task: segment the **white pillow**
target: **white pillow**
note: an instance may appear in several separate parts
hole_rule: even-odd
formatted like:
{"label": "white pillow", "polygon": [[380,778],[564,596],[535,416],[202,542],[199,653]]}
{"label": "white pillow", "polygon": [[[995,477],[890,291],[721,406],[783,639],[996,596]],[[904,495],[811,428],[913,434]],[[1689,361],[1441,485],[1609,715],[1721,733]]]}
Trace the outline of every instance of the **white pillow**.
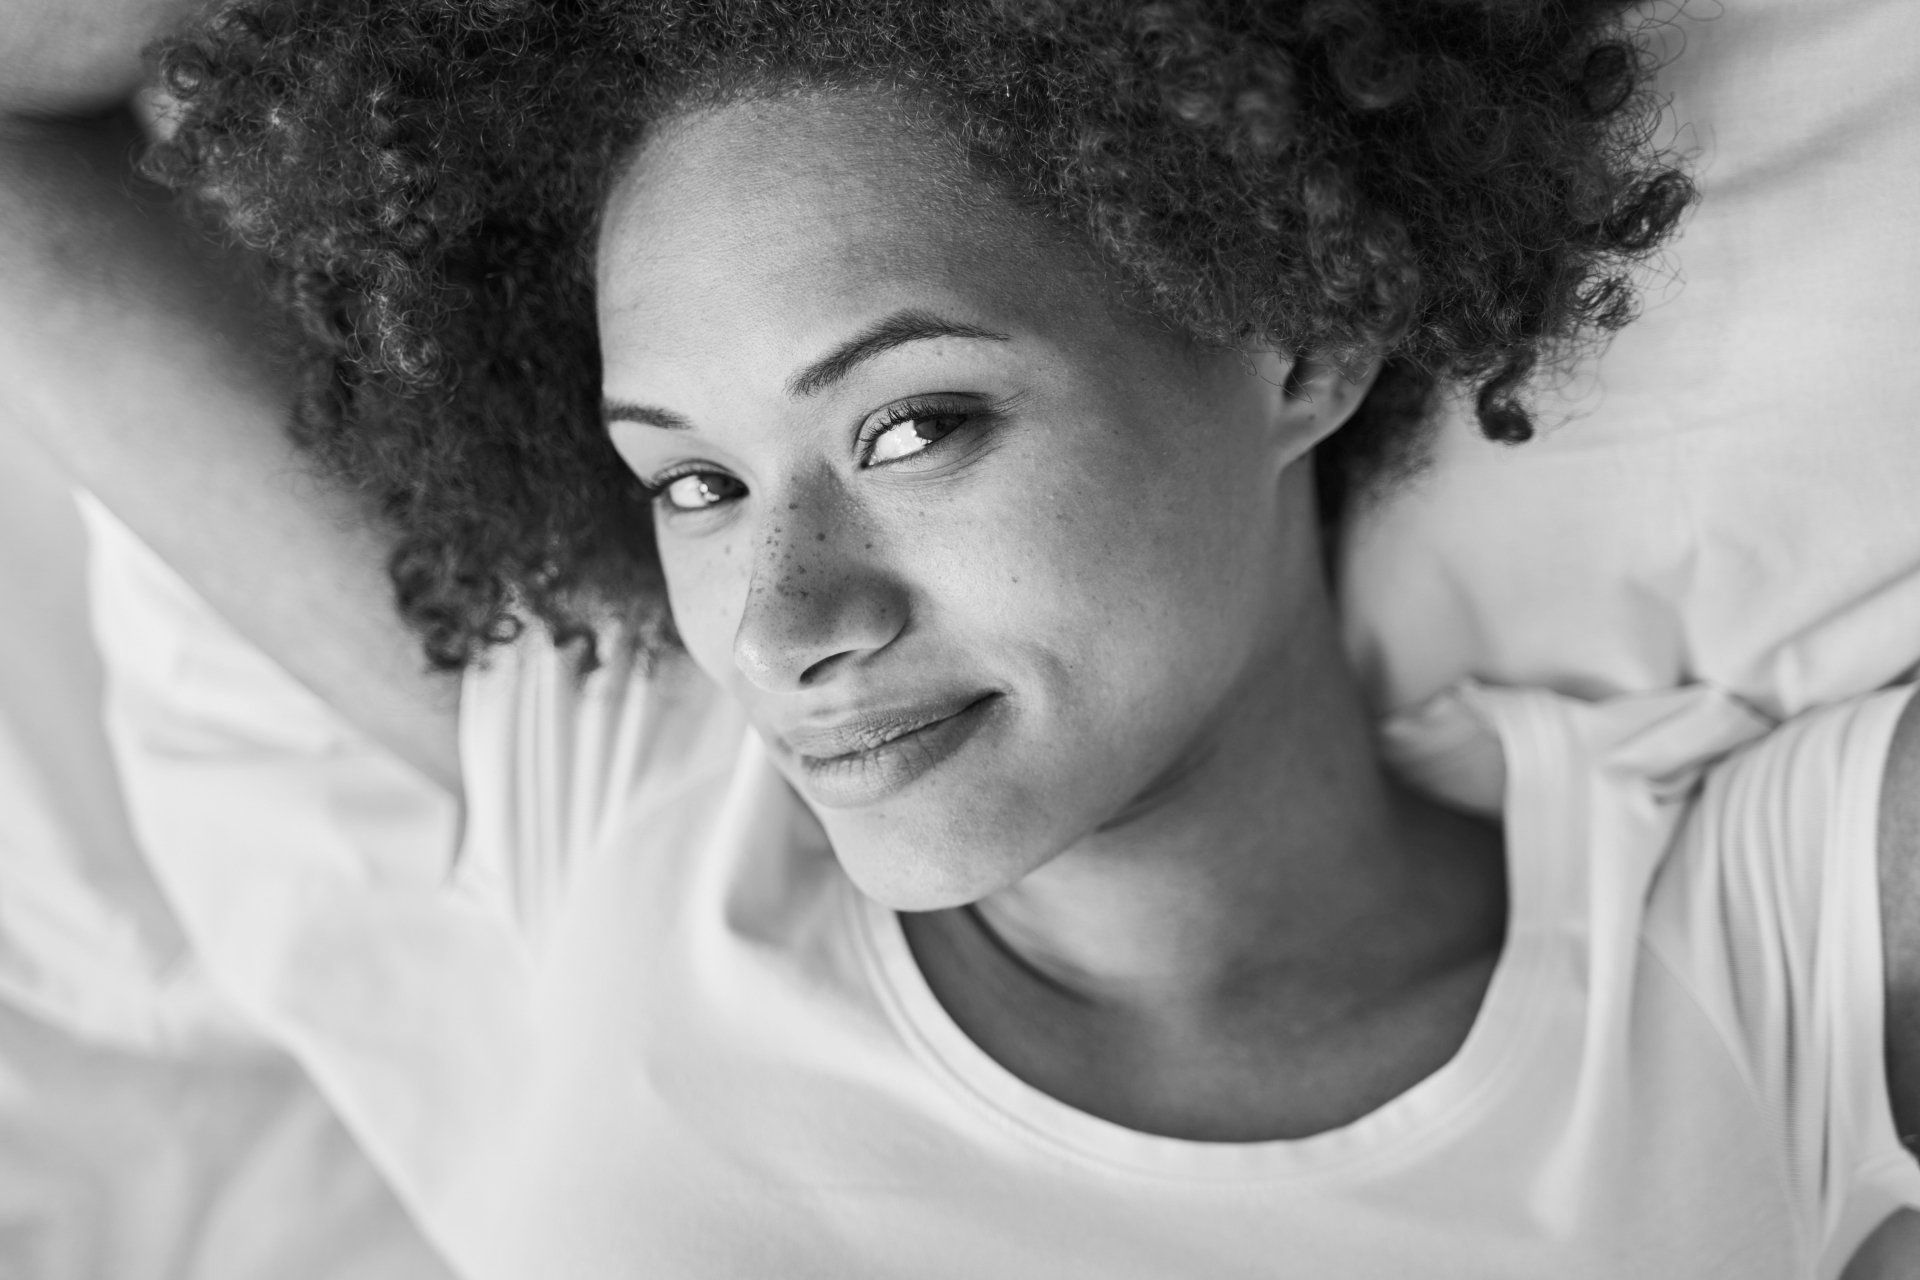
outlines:
{"label": "white pillow", "polygon": [[1920,5],[1907,0],[1745,0],[1724,9],[1694,3],[1653,31],[1672,59],[1663,75],[1682,149],[1693,151],[1703,199],[1663,270],[1649,275],[1644,316],[1542,406],[1551,431],[1519,448],[1488,444],[1457,405],[1442,424],[1432,471],[1353,521],[1344,538],[1340,579],[1351,652],[1385,708],[1406,707],[1466,675],[1593,696],[1701,681],[1724,687],[1777,716],[1889,683],[1920,660],[1920,225]]}

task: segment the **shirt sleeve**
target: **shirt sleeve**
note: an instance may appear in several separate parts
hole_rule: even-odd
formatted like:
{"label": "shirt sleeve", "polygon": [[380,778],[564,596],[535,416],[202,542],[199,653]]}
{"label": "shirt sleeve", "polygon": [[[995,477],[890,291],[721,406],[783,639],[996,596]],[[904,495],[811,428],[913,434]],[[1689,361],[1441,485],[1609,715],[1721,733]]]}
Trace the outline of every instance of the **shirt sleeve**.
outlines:
{"label": "shirt sleeve", "polygon": [[743,730],[736,714],[681,654],[650,659],[609,633],[600,642],[600,665],[583,674],[575,651],[556,647],[542,630],[530,625],[519,640],[492,653],[465,674],[461,694],[459,748],[467,808],[457,875],[468,889],[501,905],[530,943],[540,938],[580,861],[606,846],[630,814],[650,796],[727,764]]}
{"label": "shirt sleeve", "polygon": [[1882,1024],[1884,991],[1877,853],[1879,795],[1890,740],[1912,688],[1902,687],[1804,715],[1728,758],[1712,770],[1654,890],[1649,916],[1648,943],[1694,986],[1697,998],[1746,1066],[1751,1087],[1783,1141],[1783,1164],[1823,1260],[1822,1275],[1836,1275],[1868,1233],[1899,1206],[1920,1206],[1920,1170],[1897,1141],[1885,1077]]}

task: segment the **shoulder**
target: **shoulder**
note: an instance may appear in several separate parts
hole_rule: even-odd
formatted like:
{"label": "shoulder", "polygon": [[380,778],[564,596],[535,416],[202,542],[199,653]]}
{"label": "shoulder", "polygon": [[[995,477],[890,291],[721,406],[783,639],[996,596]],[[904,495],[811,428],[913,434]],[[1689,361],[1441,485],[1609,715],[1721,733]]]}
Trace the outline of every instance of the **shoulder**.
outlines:
{"label": "shoulder", "polygon": [[598,665],[584,667],[576,650],[556,645],[545,633],[530,626],[519,640],[496,649],[464,673],[460,701],[462,763],[492,783],[560,770],[576,787],[585,775],[616,772],[627,780],[700,770],[712,763],[713,747],[729,758],[744,722],[734,703],[677,650],[650,655],[626,643],[615,631],[606,633]]}
{"label": "shoulder", "polygon": [[1897,913],[1880,888],[1883,851],[1891,833],[1881,818],[1917,748],[1910,687],[1884,690],[1796,716],[1708,765],[1666,854],[1646,907],[1641,946],[1714,1027],[1779,1140],[1785,1171],[1817,1207],[1826,1248],[1846,1250],[1893,1205],[1920,1203],[1920,1173],[1898,1148],[1895,1128],[1910,1129],[1886,1062],[1899,1028],[1882,1016],[1897,1007],[1890,995],[1892,933],[1883,949],[1882,912],[1891,931]]}
{"label": "shoulder", "polygon": [[1688,923],[1673,940],[1690,951],[1705,945],[1704,930],[1743,940],[1740,981],[1757,980],[1762,972],[1781,976],[1841,941],[1843,920],[1861,945],[1871,943],[1877,965],[1880,901],[1877,877],[1883,822],[1880,811],[1902,726],[1909,720],[1910,688],[1900,686],[1797,715],[1709,765],[1661,874],[1670,895],[1684,901]]}
{"label": "shoulder", "polygon": [[524,928],[542,918],[580,864],[647,806],[729,773],[738,760],[748,727],[734,703],[679,652],[649,657],[611,639],[602,665],[583,673],[575,656],[530,628],[525,637],[493,653],[464,676],[460,712],[460,754],[467,801],[461,863],[468,882],[505,897]]}
{"label": "shoulder", "polygon": [[1801,863],[1806,875],[1833,870],[1836,856],[1845,855],[1864,875],[1871,872],[1884,831],[1883,803],[1897,787],[1888,784],[1899,771],[1898,757],[1903,750],[1915,757],[1908,769],[1920,769],[1920,742],[1902,744],[1913,735],[1912,686],[1898,686],[1799,714],[1736,750],[1710,768],[1698,809],[1701,822],[1718,828],[1717,858]]}

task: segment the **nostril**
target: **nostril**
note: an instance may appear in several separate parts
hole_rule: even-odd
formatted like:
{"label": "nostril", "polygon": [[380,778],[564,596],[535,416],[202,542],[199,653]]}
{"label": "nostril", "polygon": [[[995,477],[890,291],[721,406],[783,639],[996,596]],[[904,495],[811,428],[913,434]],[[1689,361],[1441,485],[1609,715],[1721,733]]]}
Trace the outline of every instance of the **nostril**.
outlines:
{"label": "nostril", "polygon": [[846,651],[827,656],[819,660],[801,672],[798,683],[803,688],[817,686],[826,682],[841,668],[852,655]]}
{"label": "nostril", "polygon": [[905,593],[886,578],[864,573],[824,573],[817,569],[805,577],[798,572],[758,584],[750,591],[735,635],[734,656],[742,672],[764,689],[789,691],[826,681],[853,662],[888,645],[905,628]]}
{"label": "nostril", "polygon": [[828,680],[850,663],[889,644],[905,624],[906,591],[889,567],[869,553],[873,543],[852,534],[857,519],[841,505],[821,503],[806,506],[818,519],[780,512],[749,545],[753,554],[745,600],[735,636],[734,657],[739,670],[757,685],[772,691],[791,691]]}

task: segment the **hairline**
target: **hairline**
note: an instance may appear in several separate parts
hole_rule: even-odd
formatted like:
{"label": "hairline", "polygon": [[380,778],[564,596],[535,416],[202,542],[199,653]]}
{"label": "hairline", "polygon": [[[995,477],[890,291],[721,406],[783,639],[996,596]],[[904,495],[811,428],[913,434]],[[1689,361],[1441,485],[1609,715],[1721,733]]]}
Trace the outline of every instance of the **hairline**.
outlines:
{"label": "hairline", "polygon": [[1199,355],[1221,350],[1155,308],[1138,287],[1100,253],[1087,233],[1069,223],[1062,210],[1023,192],[987,156],[968,146],[968,104],[936,89],[875,73],[840,76],[814,68],[786,67],[717,75],[706,82],[683,81],[649,92],[640,127],[616,149],[594,216],[588,260],[597,268],[606,209],[651,145],[704,116],[739,108],[809,102],[830,105],[866,100],[902,108],[893,118],[912,139],[925,147],[939,182],[972,210],[1000,222],[1010,232],[1025,232],[1041,247],[1050,245],[1078,258],[1078,265],[1099,281],[1117,311],[1182,342]]}

